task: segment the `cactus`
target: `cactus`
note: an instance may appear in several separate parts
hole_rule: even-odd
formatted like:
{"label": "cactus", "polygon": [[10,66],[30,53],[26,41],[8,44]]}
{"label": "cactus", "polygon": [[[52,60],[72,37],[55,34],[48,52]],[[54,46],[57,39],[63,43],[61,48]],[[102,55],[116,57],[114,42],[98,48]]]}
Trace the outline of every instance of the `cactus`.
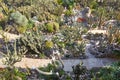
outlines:
{"label": "cactus", "polygon": [[46,41],[45,44],[46,48],[53,48],[53,44],[54,45],[52,41]]}
{"label": "cactus", "polygon": [[49,32],[54,32],[59,31],[59,24],[56,22],[50,22],[46,24],[46,30]]}
{"label": "cactus", "polygon": [[17,24],[21,26],[27,26],[28,24],[28,19],[18,11],[17,11],[13,13],[11,13],[10,19],[12,20]]}
{"label": "cactus", "polygon": [[27,27],[20,26],[22,27],[19,26],[16,30],[20,33],[25,33],[25,32],[27,29]]}
{"label": "cactus", "polygon": [[85,42],[83,41],[79,42],[78,44],[78,42],[74,42],[69,44],[68,46],[67,44],[68,48],[67,49],[71,52],[74,57],[83,57],[84,59],[85,53]]}
{"label": "cactus", "polygon": [[[20,62],[22,60],[22,56],[27,52],[25,51],[23,51],[19,46],[18,48],[15,40],[14,45],[13,47],[11,43],[9,46],[8,42],[4,42],[6,43],[7,54],[2,53],[5,58],[3,59],[3,63],[9,67],[13,67],[16,62]],[[13,48],[13,49],[12,50],[12,48]]]}
{"label": "cactus", "polygon": [[32,52],[37,54],[41,54],[42,52],[42,48],[43,40],[42,33],[40,32],[38,32],[38,28],[36,26],[36,30],[37,31],[31,30],[28,32],[24,33],[24,36],[20,38],[20,40],[23,46],[24,45],[28,50],[28,52]]}
{"label": "cactus", "polygon": [[[57,52],[53,52],[56,54],[52,55],[52,62],[47,65],[46,67],[41,68],[37,69],[39,68],[35,68],[38,72],[44,76],[56,76],[57,78],[63,78],[59,76],[61,76],[65,75],[65,71],[63,70],[64,66],[63,62],[60,56]],[[44,77],[46,80],[48,79]],[[51,77],[52,79],[54,78],[52,77]],[[49,79],[50,79],[50,78],[49,77]],[[63,79],[61,79],[61,80],[62,80]]]}
{"label": "cactus", "polygon": [[54,32],[53,23],[47,23],[46,28],[48,32]]}
{"label": "cactus", "polygon": [[120,37],[119,35],[120,33],[119,31],[120,29],[119,27],[115,27],[111,26],[109,28],[108,26],[107,33],[108,42],[109,44],[118,43],[115,41],[118,41]]}
{"label": "cactus", "polygon": [[83,62],[79,62],[81,63],[76,65],[77,66],[72,66],[73,71],[74,75],[75,75],[74,80],[79,80],[80,79],[80,75],[85,74],[87,71],[87,69],[84,65],[83,67]]}

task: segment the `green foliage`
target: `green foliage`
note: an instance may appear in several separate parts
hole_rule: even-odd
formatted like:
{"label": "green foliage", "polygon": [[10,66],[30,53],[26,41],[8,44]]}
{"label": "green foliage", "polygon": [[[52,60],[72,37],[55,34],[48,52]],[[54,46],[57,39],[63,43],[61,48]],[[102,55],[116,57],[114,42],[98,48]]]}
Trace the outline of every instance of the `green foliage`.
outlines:
{"label": "green foliage", "polygon": [[112,52],[114,57],[115,56],[116,58],[120,58],[120,50],[113,50]]}
{"label": "green foliage", "polygon": [[21,33],[25,33],[25,32],[27,29],[27,27],[22,27],[24,26],[20,27],[21,26],[17,27],[17,31],[21,34]]}
{"label": "green foliage", "polygon": [[85,47],[85,43],[86,42],[82,41],[82,39],[81,35],[85,33],[86,33],[85,29],[77,27],[68,27],[66,26],[61,28],[61,33],[56,34],[52,39],[52,40],[58,47],[58,51],[59,49],[61,53],[63,53],[61,49],[64,48],[68,50],[72,53],[72,55],[77,57],[80,56],[84,56]]}
{"label": "green foliage", "polygon": [[120,62],[116,62],[118,63],[114,63],[113,65],[107,66],[99,70],[99,72],[97,74],[97,79],[104,80],[119,80],[119,76],[120,72],[119,65]]}
{"label": "green foliage", "polygon": [[44,0],[46,1],[42,0],[36,0],[38,1],[34,0],[32,6],[31,5],[32,9],[31,8],[29,12],[32,11],[34,11],[32,13],[36,14],[34,15],[38,17],[40,21],[47,21],[45,20],[49,21],[53,20],[54,22],[57,18],[57,17],[61,15],[63,11],[63,7],[60,5],[54,0]]}
{"label": "green foliage", "polygon": [[[47,56],[51,55],[50,54],[49,50],[54,47],[52,46],[54,45],[52,41],[46,41],[44,37],[42,32],[41,31],[41,27],[44,27],[42,25],[40,26],[36,26],[35,29],[30,29],[29,31],[24,33],[23,35],[24,36],[20,38],[21,45],[22,45],[28,50],[27,53],[29,55],[33,54],[37,54],[40,58],[44,58],[43,57],[45,58],[45,56]],[[48,52],[48,55],[47,54]]]}
{"label": "green foliage", "polygon": [[73,14],[72,10],[67,10],[63,13],[67,16],[69,16],[73,15]]}
{"label": "green foliage", "polygon": [[66,44],[67,48],[72,54],[74,57],[84,56],[85,54],[85,42],[81,41],[82,42],[75,42]]}
{"label": "green foliage", "polygon": [[58,4],[60,4],[67,7],[67,8],[71,8],[69,7],[74,6],[74,0],[57,0]]}
{"label": "green foliage", "polygon": [[2,10],[5,15],[9,15],[10,11],[8,7],[4,2],[0,2],[1,7],[1,9],[2,7],[1,12]]}
{"label": "green foliage", "polygon": [[[65,26],[65,28],[63,25],[63,28],[61,30],[62,35],[65,36],[64,41],[68,43],[72,43],[70,42],[74,41],[72,42],[77,41],[81,41],[82,39],[82,37],[81,36],[87,32],[87,29],[82,27],[83,26],[79,26],[69,27]],[[71,37],[71,35],[72,35],[72,36]]]}
{"label": "green foliage", "polygon": [[120,29],[117,25],[117,27],[115,26],[114,26],[109,26],[107,29],[107,35],[109,44],[115,43],[119,44],[120,36],[119,37],[120,33],[119,31]]}
{"label": "green foliage", "polygon": [[98,3],[94,0],[90,3],[90,8],[93,9],[97,9],[98,7]]}
{"label": "green foliage", "polygon": [[0,70],[0,79],[3,80],[26,80],[27,73],[22,72],[17,69],[19,68],[15,68],[15,67],[11,69],[12,68],[6,67],[8,68],[4,68]]}
{"label": "green foliage", "polygon": [[[52,39],[53,42],[58,45],[57,45],[59,48],[65,48],[65,45],[66,43],[64,42],[64,40],[62,40],[64,37],[63,36],[55,35]],[[63,38],[61,39],[61,38]]]}
{"label": "green foliage", "polygon": [[19,40],[17,43],[16,39],[14,43],[9,43],[7,37],[2,34],[1,34],[3,38],[5,45],[6,50],[7,48],[7,52],[6,53],[2,53],[2,52],[0,53],[4,56],[3,60],[2,60],[4,65],[6,65],[6,68],[4,68],[0,69],[0,79],[3,80],[14,80],[12,79],[17,80],[26,80],[26,73],[19,71],[17,67],[16,69],[14,66],[15,63],[21,61],[24,54],[26,52],[24,48],[19,45]]}
{"label": "green foliage", "polygon": [[83,62],[81,62],[75,66],[72,66],[73,72],[75,76],[74,80],[75,78],[75,80],[79,80],[80,77],[79,76],[83,74],[85,74],[85,73],[87,70],[87,68],[83,66]]}
{"label": "green foliage", "polygon": [[47,23],[46,28],[47,26],[47,31],[50,32],[54,32],[53,23],[51,22],[52,23]]}

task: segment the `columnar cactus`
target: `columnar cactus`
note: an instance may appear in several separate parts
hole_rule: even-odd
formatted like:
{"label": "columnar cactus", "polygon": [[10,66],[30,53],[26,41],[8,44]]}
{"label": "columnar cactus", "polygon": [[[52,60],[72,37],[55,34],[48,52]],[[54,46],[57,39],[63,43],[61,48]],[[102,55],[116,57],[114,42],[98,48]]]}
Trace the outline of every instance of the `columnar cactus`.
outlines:
{"label": "columnar cactus", "polygon": [[[27,52],[25,51],[24,53],[24,51],[19,48],[21,47],[17,47],[16,42],[16,40],[13,44],[12,46],[12,43],[10,44],[11,46],[10,46],[6,43],[7,54],[2,54],[6,57],[3,59],[3,63],[8,66],[11,67],[13,67],[16,62],[20,62],[22,60],[22,56]],[[12,49],[12,48],[9,47],[13,47],[13,49],[13,50],[9,50]]]}

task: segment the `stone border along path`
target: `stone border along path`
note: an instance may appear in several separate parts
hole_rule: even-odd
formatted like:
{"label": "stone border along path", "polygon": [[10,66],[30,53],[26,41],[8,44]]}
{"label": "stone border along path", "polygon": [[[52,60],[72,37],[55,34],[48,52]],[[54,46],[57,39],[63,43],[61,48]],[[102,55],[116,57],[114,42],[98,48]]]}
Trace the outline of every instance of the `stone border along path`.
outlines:
{"label": "stone border along path", "polygon": [[[119,61],[117,60],[105,58],[96,58],[91,54],[89,53],[88,48],[90,48],[90,46],[88,43],[86,46],[86,51],[85,51],[87,56],[89,57],[86,59],[71,59],[63,60],[64,64],[64,70],[67,71],[72,71],[72,66],[78,64],[82,61],[83,61],[83,65],[87,67],[89,69],[93,67],[100,67],[113,63],[111,62]],[[51,60],[49,59],[38,59],[26,58],[22,58],[22,61],[16,63],[15,66],[18,67],[26,68],[26,66],[30,68],[39,67],[41,66],[42,67],[46,66],[48,63],[51,63]],[[15,39],[21,37],[13,34],[7,33],[5,31],[5,35],[6,35],[11,39],[9,40]],[[3,59],[0,55],[0,67],[5,67],[5,65],[3,65],[2,60]],[[100,33],[103,31],[100,32],[99,30],[95,31]],[[92,32],[94,32],[93,30]]]}

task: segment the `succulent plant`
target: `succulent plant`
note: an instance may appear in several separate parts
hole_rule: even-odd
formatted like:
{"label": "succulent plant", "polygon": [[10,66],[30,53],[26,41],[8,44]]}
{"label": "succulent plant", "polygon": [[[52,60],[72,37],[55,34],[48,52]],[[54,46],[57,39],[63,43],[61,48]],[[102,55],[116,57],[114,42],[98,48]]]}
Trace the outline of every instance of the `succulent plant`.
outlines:
{"label": "succulent plant", "polygon": [[52,41],[46,41],[45,44],[46,48],[53,48],[53,44],[54,45]]}
{"label": "succulent plant", "polygon": [[6,53],[2,53],[5,58],[3,59],[3,63],[9,67],[13,67],[16,62],[20,62],[21,61],[23,56],[26,52],[26,51],[24,47],[19,47],[21,46],[18,47],[16,43],[18,41],[16,41],[13,43],[5,42],[6,47],[5,45],[7,51],[6,52],[8,53],[4,54]]}
{"label": "succulent plant", "polygon": [[71,52],[74,57],[84,57],[85,55],[85,42],[83,41],[78,42],[80,43],[76,42],[70,43],[66,45],[68,50]]}
{"label": "succulent plant", "polygon": [[54,32],[59,31],[59,24],[56,22],[50,22],[46,24],[46,30],[49,32]]}
{"label": "succulent plant", "polygon": [[18,11],[17,11],[13,13],[11,13],[10,19],[14,21],[14,22],[20,26],[27,26],[28,24],[28,19]]}
{"label": "succulent plant", "polygon": [[37,27],[39,26],[34,27],[37,29],[33,30],[35,29],[31,29],[27,32],[26,32],[23,34],[24,36],[20,38],[21,44],[25,47],[27,47],[25,48],[29,51],[27,51],[27,55],[34,55],[35,54],[39,56],[39,58],[43,58],[43,55],[45,55],[44,58],[47,56],[48,57],[50,57],[51,53],[52,55],[52,50],[50,49],[52,49],[54,45],[52,41],[46,40],[46,37],[42,35],[44,34],[42,33],[40,27],[43,27],[41,26]]}
{"label": "succulent plant", "polygon": [[24,33],[24,35],[25,36],[21,37],[20,41],[21,39],[21,43],[28,49],[28,51],[32,52],[31,51],[34,53],[38,53],[37,54],[43,53],[41,52],[42,44],[42,38],[41,33],[33,30],[32,30],[29,32]]}
{"label": "succulent plant", "polygon": [[80,75],[85,74],[85,73],[87,70],[87,69],[84,65],[83,67],[83,62],[80,62],[80,64],[76,64],[78,65],[72,67],[74,75],[75,75],[74,79],[77,80],[81,79],[80,78]]}

